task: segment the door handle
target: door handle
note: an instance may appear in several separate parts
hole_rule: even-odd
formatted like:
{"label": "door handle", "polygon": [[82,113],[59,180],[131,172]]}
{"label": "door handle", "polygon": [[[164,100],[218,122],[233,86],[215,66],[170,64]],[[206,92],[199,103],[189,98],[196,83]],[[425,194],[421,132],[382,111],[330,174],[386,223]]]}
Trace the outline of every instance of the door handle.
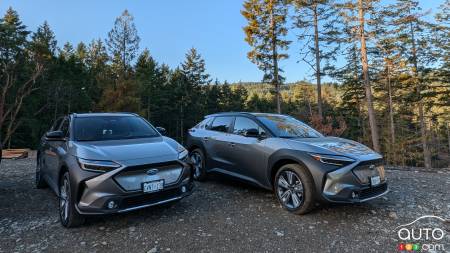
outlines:
{"label": "door handle", "polygon": [[231,142],[229,142],[229,144],[232,148],[233,147],[235,146],[235,143]]}
{"label": "door handle", "polygon": [[209,140],[208,137],[203,137],[203,140],[206,142]]}

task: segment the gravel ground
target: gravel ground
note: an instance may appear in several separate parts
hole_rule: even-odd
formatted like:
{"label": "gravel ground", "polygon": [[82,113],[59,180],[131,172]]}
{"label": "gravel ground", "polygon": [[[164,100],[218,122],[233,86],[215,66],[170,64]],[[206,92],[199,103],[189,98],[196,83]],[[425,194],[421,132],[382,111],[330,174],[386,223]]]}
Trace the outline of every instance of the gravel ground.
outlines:
{"label": "gravel ground", "polygon": [[[360,205],[336,205],[322,206],[306,216],[296,216],[283,211],[271,192],[250,186],[216,175],[204,183],[197,183],[195,192],[189,197],[174,205],[150,208],[130,213],[89,219],[83,227],[72,229],[65,229],[59,224],[56,197],[49,189],[39,190],[34,188],[34,160],[30,159],[3,160],[0,170],[0,252],[60,252],[64,250],[71,252],[242,252],[396,252],[397,242],[396,226],[410,222],[423,215],[434,215],[450,218],[450,170],[430,172],[389,170],[387,174],[390,184],[391,192],[383,197]],[[446,251],[450,250],[449,224],[445,222],[446,236]]]}

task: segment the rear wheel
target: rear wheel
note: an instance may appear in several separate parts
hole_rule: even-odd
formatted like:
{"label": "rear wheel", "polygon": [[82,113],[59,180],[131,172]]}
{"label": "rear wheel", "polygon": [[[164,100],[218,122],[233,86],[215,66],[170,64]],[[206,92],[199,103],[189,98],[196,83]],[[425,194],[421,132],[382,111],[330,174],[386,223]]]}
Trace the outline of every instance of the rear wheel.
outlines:
{"label": "rear wheel", "polygon": [[205,157],[201,149],[194,149],[190,154],[190,158],[193,164],[194,168],[194,179],[198,181],[202,181],[206,180],[207,176],[207,174],[205,166]]}
{"label": "rear wheel", "polygon": [[313,209],[315,202],[314,195],[315,197],[315,190],[313,180],[310,174],[305,168],[298,164],[288,164],[281,167],[276,174],[274,182],[274,187],[275,193],[280,203],[284,209],[296,214],[305,214],[309,212]]}
{"label": "rear wheel", "polygon": [[48,187],[47,186],[47,184],[44,179],[43,179],[41,170],[42,168],[42,158],[39,156],[37,159],[35,173],[35,182],[36,188],[40,189]]}
{"label": "rear wheel", "polygon": [[59,211],[61,224],[65,227],[76,227],[82,225],[84,222],[84,217],[78,213],[78,212],[75,208],[75,201],[72,196],[71,191],[71,187],[69,173],[65,172],[61,179],[60,185],[59,206]]}

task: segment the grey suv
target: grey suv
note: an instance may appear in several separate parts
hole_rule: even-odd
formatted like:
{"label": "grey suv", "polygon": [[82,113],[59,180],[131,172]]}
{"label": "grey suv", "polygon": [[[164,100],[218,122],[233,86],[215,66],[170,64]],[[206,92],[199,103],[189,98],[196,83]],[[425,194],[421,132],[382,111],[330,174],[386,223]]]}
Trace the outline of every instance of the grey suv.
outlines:
{"label": "grey suv", "polygon": [[36,187],[42,188],[48,185],[59,196],[59,207],[60,219],[63,226],[70,227],[82,224],[86,215],[92,215],[124,212],[178,200],[189,195],[193,189],[192,170],[187,150],[172,139],[161,135],[162,128],[156,129],[144,119],[134,114],[126,113],[90,113],[88,114],[74,114],[58,119],[47,133],[42,138],[37,156],[36,177]]}
{"label": "grey suv", "polygon": [[201,122],[189,131],[187,145],[195,169],[194,178],[198,180],[204,180],[209,172],[217,172],[232,176],[274,191],[281,205],[287,210],[297,214],[304,214],[312,209],[316,201],[352,203],[366,201],[385,194],[388,190],[384,170],[382,156],[361,144],[350,140],[333,137],[326,137],[302,122],[286,115],[257,113],[221,113],[208,116]]}

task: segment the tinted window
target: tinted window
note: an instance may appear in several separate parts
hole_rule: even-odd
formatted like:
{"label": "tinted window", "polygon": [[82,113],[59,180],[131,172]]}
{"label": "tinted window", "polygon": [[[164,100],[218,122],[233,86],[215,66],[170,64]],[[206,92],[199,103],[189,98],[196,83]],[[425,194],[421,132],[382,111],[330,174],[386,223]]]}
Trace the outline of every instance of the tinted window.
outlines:
{"label": "tinted window", "polygon": [[63,135],[67,137],[68,135],[69,137],[69,119],[67,118],[65,118],[61,125],[60,129],[58,130],[60,130],[65,134]]}
{"label": "tinted window", "polygon": [[60,126],[63,119],[64,118],[58,118],[54,123],[51,128],[50,131],[55,131],[59,129],[59,125]]}
{"label": "tinted window", "polygon": [[159,135],[155,129],[148,123],[140,117],[130,116],[102,116],[100,117],[85,117],[75,118],[74,123],[74,138],[78,141],[92,141],[109,140],[130,139],[154,137]]}
{"label": "tinted window", "polygon": [[210,130],[224,132],[228,132],[229,129],[231,125],[233,118],[234,117],[216,117],[209,128]]}
{"label": "tinted window", "polygon": [[259,127],[257,123],[250,119],[245,117],[236,117],[236,119],[234,125],[233,133],[236,134],[240,135],[244,135],[247,130],[251,129],[255,129],[259,131],[260,135],[264,134],[265,133],[263,129]]}
{"label": "tinted window", "polygon": [[266,115],[264,116],[258,116],[258,119],[278,137],[287,138],[293,138],[297,137],[302,138],[314,138],[323,137],[320,133],[315,130],[302,122],[292,117],[280,115]]}
{"label": "tinted window", "polygon": [[199,129],[203,129],[207,128],[207,127],[210,123],[212,120],[212,118],[208,118],[204,120],[195,126],[195,128]]}

